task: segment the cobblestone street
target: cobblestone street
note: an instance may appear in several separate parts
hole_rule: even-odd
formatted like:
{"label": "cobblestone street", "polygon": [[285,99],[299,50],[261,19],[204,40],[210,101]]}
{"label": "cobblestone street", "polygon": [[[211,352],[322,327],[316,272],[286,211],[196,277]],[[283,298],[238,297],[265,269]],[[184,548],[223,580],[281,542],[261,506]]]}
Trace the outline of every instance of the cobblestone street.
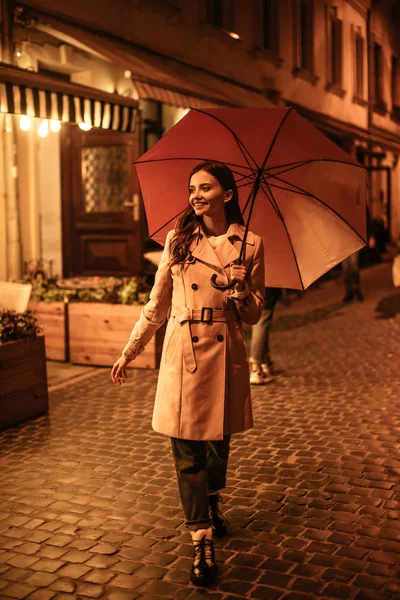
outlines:
{"label": "cobblestone street", "polygon": [[389,262],[361,271],[366,302],[342,306],[343,287],[340,279],[324,282],[287,306],[279,303],[271,339],[272,353],[280,373],[274,383],[254,389],[255,429],[233,437],[228,486],[222,507],[230,522],[230,536],[216,543],[216,555],[221,574],[211,590],[196,589],[188,582],[192,551],[189,534],[184,530],[169,440],[151,431],[151,414],[158,372],[134,370],[124,387],[112,386],[108,369],[98,369],[54,388],[50,395],[50,414],[0,433],[0,599],[62,600],[102,598],[112,600],[200,599],[219,600],[246,598],[257,600],[336,598],[355,600],[394,600],[400,598],[400,289],[392,288]]}

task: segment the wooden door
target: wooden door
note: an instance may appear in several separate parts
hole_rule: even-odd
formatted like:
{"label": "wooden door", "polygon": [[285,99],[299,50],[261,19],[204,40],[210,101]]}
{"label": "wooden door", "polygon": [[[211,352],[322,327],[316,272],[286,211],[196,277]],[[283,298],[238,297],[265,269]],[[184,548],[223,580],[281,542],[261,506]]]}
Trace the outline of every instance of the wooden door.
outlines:
{"label": "wooden door", "polygon": [[112,132],[99,130],[83,132],[76,126],[63,126],[61,150],[62,179],[63,231],[63,277],[96,275],[109,276],[127,276],[136,275],[141,271],[143,250],[141,206],[139,194],[139,187],[133,163],[139,154],[138,134]]}

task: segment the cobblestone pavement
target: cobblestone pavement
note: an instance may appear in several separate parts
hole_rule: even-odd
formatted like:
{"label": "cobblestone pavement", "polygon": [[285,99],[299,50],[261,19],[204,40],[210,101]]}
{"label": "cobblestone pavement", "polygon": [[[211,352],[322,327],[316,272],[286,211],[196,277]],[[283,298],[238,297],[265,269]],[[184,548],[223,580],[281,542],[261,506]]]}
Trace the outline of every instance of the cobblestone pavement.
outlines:
{"label": "cobblestone pavement", "polygon": [[400,598],[400,395],[400,291],[391,287],[389,264],[382,264],[362,272],[367,301],[344,307],[338,301],[344,293],[338,282],[327,282],[277,311],[271,347],[281,374],[274,383],[254,390],[255,429],[234,437],[229,482],[223,505],[230,522],[230,537],[216,543],[221,575],[211,590],[196,590],[188,581],[191,552],[190,538],[184,530],[168,439],[152,432],[150,422],[157,372],[136,370],[122,388],[111,385],[108,371],[102,370],[52,391],[50,415],[0,433],[0,598],[4,599],[58,600],[102,598],[112,600],[202,599],[215,600],[250,598],[257,600],[335,598],[366,600],[394,600]]}

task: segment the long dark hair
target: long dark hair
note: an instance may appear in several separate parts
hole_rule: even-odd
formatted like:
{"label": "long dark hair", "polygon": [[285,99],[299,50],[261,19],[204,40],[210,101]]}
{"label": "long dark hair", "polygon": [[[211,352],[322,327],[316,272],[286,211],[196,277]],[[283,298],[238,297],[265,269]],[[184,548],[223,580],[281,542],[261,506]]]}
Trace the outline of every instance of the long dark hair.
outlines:
{"label": "long dark hair", "polygon": [[[225,214],[229,226],[231,223],[245,224],[239,206],[239,198],[237,186],[232,172],[228,166],[222,162],[212,161],[205,161],[195,166],[189,176],[189,186],[191,178],[194,174],[200,171],[205,171],[214,177],[220,184],[225,191],[232,190],[232,199],[225,203]],[[170,265],[183,263],[189,253],[190,247],[196,236],[196,231],[199,227],[204,232],[204,225],[202,216],[196,216],[195,212],[190,203],[178,220],[175,227],[175,234],[171,241],[171,258]]]}

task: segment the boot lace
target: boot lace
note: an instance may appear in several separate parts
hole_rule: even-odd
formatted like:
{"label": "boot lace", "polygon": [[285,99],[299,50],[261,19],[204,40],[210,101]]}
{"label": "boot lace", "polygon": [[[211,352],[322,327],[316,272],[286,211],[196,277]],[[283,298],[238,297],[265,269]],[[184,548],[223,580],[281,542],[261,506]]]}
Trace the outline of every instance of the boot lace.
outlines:
{"label": "boot lace", "polygon": [[213,543],[212,539],[208,539],[204,537],[199,541],[194,541],[193,544],[194,550],[193,557],[194,561],[193,562],[196,567],[201,563],[203,552],[205,561],[208,567],[214,567],[214,552]]}
{"label": "boot lace", "polygon": [[209,539],[205,539],[204,544],[204,554],[206,563],[209,567],[213,567],[214,565],[214,554],[213,541]]}

